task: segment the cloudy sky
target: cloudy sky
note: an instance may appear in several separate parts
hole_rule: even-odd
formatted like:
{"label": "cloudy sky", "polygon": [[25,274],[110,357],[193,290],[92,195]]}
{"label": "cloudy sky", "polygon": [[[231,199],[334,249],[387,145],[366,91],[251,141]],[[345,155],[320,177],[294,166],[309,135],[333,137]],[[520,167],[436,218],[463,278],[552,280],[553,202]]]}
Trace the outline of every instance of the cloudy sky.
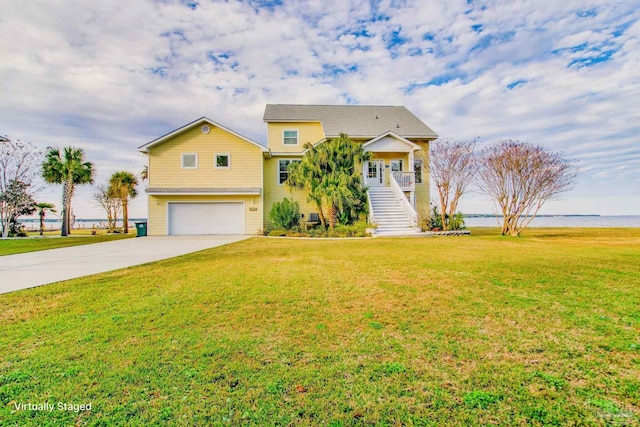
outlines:
{"label": "cloudy sky", "polygon": [[[115,170],[141,171],[146,160],[136,147],[204,115],[264,144],[267,131],[262,119],[265,103],[361,104],[404,105],[442,136],[462,139],[479,138],[484,145],[503,137],[538,143],[574,158],[580,171],[575,188],[544,207],[544,213],[640,214],[640,3],[636,0],[432,0],[414,1],[344,0],[146,1],[0,0],[0,59],[0,135],[32,142],[38,147],[69,145],[82,148],[97,169],[96,183],[105,183]],[[79,218],[105,216],[90,200],[91,188],[78,190],[73,209]],[[492,202],[473,192],[464,198],[462,212],[493,212]],[[36,200],[59,203],[60,187],[41,190]],[[132,204],[132,216],[146,217],[145,195]]]}

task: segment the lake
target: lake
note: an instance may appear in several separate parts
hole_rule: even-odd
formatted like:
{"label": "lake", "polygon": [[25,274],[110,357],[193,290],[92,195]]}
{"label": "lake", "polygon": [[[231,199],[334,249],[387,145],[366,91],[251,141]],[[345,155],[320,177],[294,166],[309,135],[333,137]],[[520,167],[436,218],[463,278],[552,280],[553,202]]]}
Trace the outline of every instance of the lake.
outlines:
{"label": "lake", "polygon": [[[601,216],[545,216],[537,217],[528,225],[531,227],[596,227],[600,228],[611,227],[640,227],[640,215]],[[502,218],[490,217],[464,217],[466,227],[496,227],[501,226],[499,222]]]}

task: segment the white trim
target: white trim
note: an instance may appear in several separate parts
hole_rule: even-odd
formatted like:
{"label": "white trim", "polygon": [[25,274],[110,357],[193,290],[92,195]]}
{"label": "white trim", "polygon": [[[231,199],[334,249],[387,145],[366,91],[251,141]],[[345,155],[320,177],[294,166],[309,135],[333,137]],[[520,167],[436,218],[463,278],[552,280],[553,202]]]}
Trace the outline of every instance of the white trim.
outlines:
{"label": "white trim", "polygon": [[412,151],[419,150],[422,148],[420,146],[390,131],[389,131],[363,144],[362,147],[364,151],[371,151],[366,149],[370,145],[374,144],[378,141],[388,136],[393,138],[407,145]]}
{"label": "white trim", "polygon": [[148,152],[150,148],[167,140],[178,134],[191,129],[199,125],[207,123],[208,124],[221,129],[257,147],[263,152],[269,152],[269,149],[265,146],[242,135],[206,117],[202,117],[168,133],[145,144],[139,147],[138,150],[142,152]]}
{"label": "white trim", "polygon": [[[198,153],[181,153],[181,168],[184,169],[190,170],[194,170],[198,169],[199,162],[198,157]],[[195,156],[195,166],[191,167],[192,166],[185,166],[184,163],[184,156]]]}
{"label": "white trim", "polygon": [[216,203],[240,203],[243,205],[244,225],[244,230],[243,234],[247,234],[247,215],[246,202],[241,200],[239,201],[227,201],[205,200],[192,201],[170,200],[166,200],[165,225],[165,235],[169,237],[169,223],[170,225],[169,216],[169,204],[184,204],[188,203],[192,204],[201,203],[209,203],[207,204]]}
{"label": "white trim", "polygon": [[[371,159],[364,162],[364,180],[365,186],[370,187],[384,187],[386,182],[385,177],[385,164],[384,159]],[[375,170],[379,173],[379,177],[369,178],[369,165],[372,163],[379,165]]]}
{"label": "white trim", "polygon": [[[231,154],[229,153],[214,153],[214,169],[231,169]],[[228,160],[228,165],[226,166],[218,166],[217,163],[217,157],[219,156],[227,156]]]}
{"label": "white trim", "polygon": [[[299,129],[283,129],[282,132],[282,145],[285,146],[298,146],[299,144],[300,138],[300,134]],[[285,137],[285,132],[296,132],[296,142],[295,144],[285,143],[285,139],[288,138],[293,138],[291,137]]]}
{"label": "white trim", "polygon": [[156,196],[239,196],[237,195],[246,196],[257,196],[263,194],[259,191],[240,191],[236,192],[146,192],[147,195]]}
{"label": "white trim", "polygon": [[285,184],[281,183],[280,182],[280,161],[287,160],[291,161],[289,162],[296,161],[301,161],[301,159],[291,158],[278,158],[277,161],[278,162],[277,167],[277,172],[276,181],[279,186],[283,186]]}
{"label": "white trim", "polygon": [[297,156],[301,159],[306,151],[304,152],[273,152],[271,157],[288,157]]}

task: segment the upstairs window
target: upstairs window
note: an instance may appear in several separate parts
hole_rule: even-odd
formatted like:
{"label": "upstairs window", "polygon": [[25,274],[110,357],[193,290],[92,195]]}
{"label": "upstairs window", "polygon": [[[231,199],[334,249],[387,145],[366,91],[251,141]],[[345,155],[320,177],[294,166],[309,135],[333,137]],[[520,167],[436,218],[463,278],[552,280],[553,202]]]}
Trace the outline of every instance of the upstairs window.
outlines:
{"label": "upstairs window", "polygon": [[229,169],[230,167],[230,154],[215,154],[215,160],[214,167],[218,169]]}
{"label": "upstairs window", "polygon": [[279,184],[283,184],[287,179],[289,175],[289,165],[293,163],[298,163],[301,161],[299,160],[295,160],[288,159],[284,160],[279,160],[278,177],[278,182]]}
{"label": "upstairs window", "polygon": [[423,161],[419,159],[415,159],[414,162],[415,180],[416,184],[422,184],[423,182],[422,175],[423,165]]}
{"label": "upstairs window", "polygon": [[283,144],[286,145],[298,145],[298,130],[284,130],[283,133]]}
{"label": "upstairs window", "polygon": [[183,153],[181,159],[181,165],[183,169],[197,169],[198,167],[198,155],[194,153]]}

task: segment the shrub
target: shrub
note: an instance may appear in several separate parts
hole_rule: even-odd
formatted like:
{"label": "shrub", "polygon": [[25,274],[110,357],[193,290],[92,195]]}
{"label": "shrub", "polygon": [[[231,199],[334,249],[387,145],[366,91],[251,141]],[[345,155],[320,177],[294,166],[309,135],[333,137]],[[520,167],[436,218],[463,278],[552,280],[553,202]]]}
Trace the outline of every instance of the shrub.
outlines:
{"label": "shrub", "polygon": [[[438,211],[437,206],[434,206],[430,215],[426,220],[426,229],[433,231],[439,231],[443,229],[442,221],[442,217]],[[445,217],[449,226],[448,230],[461,230],[465,229],[464,215],[459,212],[451,217],[447,214]]]}
{"label": "shrub", "polygon": [[290,230],[299,225],[300,219],[300,212],[298,203],[292,201],[285,197],[282,202],[278,202],[274,203],[270,211],[269,216],[275,227],[287,230]]}
{"label": "shrub", "polygon": [[434,206],[430,215],[426,220],[426,229],[429,230],[442,230],[442,219],[440,214],[439,214],[437,206]]}
{"label": "shrub", "polygon": [[462,213],[459,212],[452,216],[454,217],[449,218],[448,223],[449,221],[449,229],[452,230],[462,230],[466,228],[465,226],[464,217]]}
{"label": "shrub", "polygon": [[351,225],[338,225],[335,230],[335,235],[342,237],[364,237],[368,235],[366,230],[369,226],[366,221],[361,219],[362,220],[358,221]]}

